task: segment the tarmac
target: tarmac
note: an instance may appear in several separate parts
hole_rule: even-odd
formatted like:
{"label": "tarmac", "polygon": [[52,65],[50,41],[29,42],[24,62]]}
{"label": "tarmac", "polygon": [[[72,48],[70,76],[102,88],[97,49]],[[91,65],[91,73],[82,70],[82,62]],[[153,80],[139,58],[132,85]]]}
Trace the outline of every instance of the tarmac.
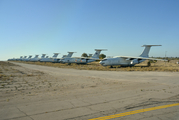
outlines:
{"label": "tarmac", "polygon": [[[128,119],[137,120],[179,120],[179,76],[178,72],[132,72],[110,71],[79,70],[73,69],[59,68],[12,62],[15,64],[20,66],[12,68],[23,71],[33,71],[44,74],[38,76],[16,79],[16,81],[25,79],[27,81],[33,81],[26,90],[20,89],[16,91],[6,92],[1,90],[0,103],[0,119],[3,120],[89,120],[104,120],[108,119],[115,120],[124,120]],[[44,81],[49,84],[40,84]],[[26,86],[23,82],[22,85]]]}

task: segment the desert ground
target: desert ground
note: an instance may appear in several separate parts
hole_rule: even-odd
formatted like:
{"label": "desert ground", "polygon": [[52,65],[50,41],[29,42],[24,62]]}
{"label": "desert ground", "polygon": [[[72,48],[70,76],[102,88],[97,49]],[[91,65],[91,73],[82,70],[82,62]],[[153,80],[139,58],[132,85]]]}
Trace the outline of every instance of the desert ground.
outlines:
{"label": "desert ground", "polygon": [[[95,70],[78,68],[76,69],[69,67],[47,66],[15,62],[0,62],[0,119],[3,120],[85,120],[89,119],[98,120],[102,117],[109,116],[132,111],[179,103],[179,79],[178,66],[176,65],[172,67],[173,72],[170,68],[171,66],[165,63],[160,63],[169,67],[166,69],[159,69],[159,71],[155,71],[156,69],[151,68],[152,70],[146,71],[130,70],[134,68],[120,68],[128,70],[122,71],[118,68],[108,69],[110,68],[102,68]],[[104,119],[121,120],[126,120],[130,119],[135,120],[179,120],[179,105],[170,107],[162,108],[145,112],[118,117],[107,117]],[[148,68],[137,67],[137,69],[150,69]],[[155,63],[154,66],[158,66]]]}

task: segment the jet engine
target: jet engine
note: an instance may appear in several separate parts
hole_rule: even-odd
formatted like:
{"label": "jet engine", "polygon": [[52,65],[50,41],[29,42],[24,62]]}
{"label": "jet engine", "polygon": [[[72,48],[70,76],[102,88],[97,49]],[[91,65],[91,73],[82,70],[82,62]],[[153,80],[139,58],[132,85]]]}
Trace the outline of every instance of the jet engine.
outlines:
{"label": "jet engine", "polygon": [[139,62],[139,60],[137,59],[135,59],[131,61],[131,64],[138,64]]}

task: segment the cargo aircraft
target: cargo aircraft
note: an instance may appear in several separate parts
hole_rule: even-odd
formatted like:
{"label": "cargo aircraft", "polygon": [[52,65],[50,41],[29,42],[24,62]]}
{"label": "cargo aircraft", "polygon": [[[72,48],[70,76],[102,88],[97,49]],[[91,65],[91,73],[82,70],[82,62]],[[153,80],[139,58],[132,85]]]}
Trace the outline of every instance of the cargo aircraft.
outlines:
{"label": "cargo aircraft", "polygon": [[151,47],[154,46],[162,46],[160,45],[144,45],[141,47],[145,47],[144,50],[140,56],[137,57],[133,56],[135,57],[129,56],[117,56],[113,58],[106,58],[100,61],[99,63],[103,66],[109,66],[113,67],[115,65],[120,65],[121,67],[134,66],[136,64],[138,64],[146,60],[156,60],[167,61],[162,59],[149,58],[149,54],[148,56]]}
{"label": "cargo aircraft", "polygon": [[70,63],[85,64],[92,62],[93,62],[99,59],[100,52],[105,49],[95,49],[96,52],[95,52],[93,56],[89,58],[87,57],[70,57],[72,58],[66,57],[60,60],[61,63],[69,63],[70,65]]}
{"label": "cargo aircraft", "polygon": [[17,59],[17,61],[21,61],[23,58],[23,56],[19,56],[21,57]]}
{"label": "cargo aircraft", "polygon": [[29,57],[22,60],[23,61],[30,61],[30,60],[32,56],[31,54]]}
{"label": "cargo aircraft", "polygon": [[45,59],[45,57],[41,59],[40,58],[40,62],[57,62],[57,59],[56,59],[59,54],[60,53],[54,53],[54,55],[50,58],[46,57]]}
{"label": "cargo aircraft", "polygon": [[33,58],[28,61],[36,62],[39,61],[44,58],[46,54],[42,54],[41,58],[37,57],[40,55],[37,55]]}
{"label": "cargo aircraft", "polygon": [[75,52],[68,52],[68,55],[64,55],[59,61],[61,63],[67,63],[72,62],[73,58],[72,57],[73,53],[77,53]]}
{"label": "cargo aircraft", "polygon": [[28,58],[27,57],[27,56],[25,56],[20,60],[23,61]]}
{"label": "cargo aircraft", "polygon": [[86,64],[92,62],[93,62],[99,59],[99,56],[101,51],[105,51],[107,49],[95,49],[96,52],[92,55],[90,54],[91,57],[87,58],[89,57],[83,57],[77,58],[75,59],[75,63],[80,64]]}

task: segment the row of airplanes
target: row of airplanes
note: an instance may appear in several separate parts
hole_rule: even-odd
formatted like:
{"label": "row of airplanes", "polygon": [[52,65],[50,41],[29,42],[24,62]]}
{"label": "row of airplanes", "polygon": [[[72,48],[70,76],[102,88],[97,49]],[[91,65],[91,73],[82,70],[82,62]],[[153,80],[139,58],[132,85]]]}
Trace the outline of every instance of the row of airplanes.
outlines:
{"label": "row of airplanes", "polygon": [[[15,59],[16,58],[10,59],[7,60],[10,61],[25,61],[38,62],[36,61],[45,62],[62,63],[69,63],[85,64],[99,60],[99,56],[101,51],[105,50],[107,49],[95,49],[95,53],[89,57],[72,57],[72,56],[74,52],[68,52],[68,55],[65,55],[61,58],[57,58],[57,57],[59,53],[54,53],[54,54],[51,58],[47,57],[49,56],[45,57],[46,54],[42,54],[41,58],[37,57],[40,55],[36,55],[33,59],[31,55],[27,58],[27,56],[22,57]],[[100,61],[99,63],[103,66],[110,66],[112,67],[116,65],[125,66],[123,67],[130,66],[135,66],[133,65],[138,64],[146,60],[156,60],[167,61],[163,59],[161,59],[149,58],[149,54],[148,56],[151,47],[154,46],[162,46],[160,45],[144,45],[141,47],[145,47],[144,50],[141,55],[137,56],[138,57],[124,56],[118,56],[111,58],[105,58],[101,60]]]}

